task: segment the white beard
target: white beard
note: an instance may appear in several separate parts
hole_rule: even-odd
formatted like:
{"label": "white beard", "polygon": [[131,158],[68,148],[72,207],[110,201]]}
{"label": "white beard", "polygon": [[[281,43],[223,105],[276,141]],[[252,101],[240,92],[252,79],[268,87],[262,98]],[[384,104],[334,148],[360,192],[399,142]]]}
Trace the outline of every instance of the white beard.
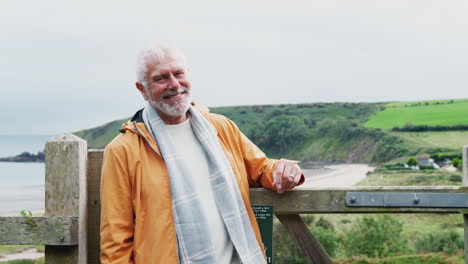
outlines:
{"label": "white beard", "polygon": [[[163,101],[163,100],[159,101],[155,101],[150,96],[150,103],[152,107],[160,111],[169,116],[178,117],[176,116],[181,116],[187,112],[190,106],[190,103],[191,99],[190,94],[187,88],[183,87],[182,87],[176,92],[180,93],[185,92],[183,91],[187,92],[184,96],[183,100],[176,102],[170,104]],[[165,97],[165,94],[161,95]]]}

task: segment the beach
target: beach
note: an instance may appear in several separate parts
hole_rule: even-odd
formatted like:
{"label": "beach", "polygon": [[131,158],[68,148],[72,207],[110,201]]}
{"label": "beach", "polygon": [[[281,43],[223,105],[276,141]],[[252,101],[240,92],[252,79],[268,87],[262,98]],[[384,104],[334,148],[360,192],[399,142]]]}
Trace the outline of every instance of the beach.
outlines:
{"label": "beach", "polygon": [[19,214],[22,210],[29,211],[39,214],[44,213],[44,198],[45,194],[44,185],[27,185],[23,186],[0,186],[0,216],[19,216]]}
{"label": "beach", "polygon": [[315,169],[303,169],[303,172],[306,178],[306,181],[302,187],[339,187],[352,186],[362,180],[366,178],[367,173],[374,170],[376,168],[366,164],[337,164],[335,165],[325,165],[319,168]]}
{"label": "beach", "polygon": [[44,163],[24,163],[2,162],[0,164],[1,179],[0,184],[0,215],[11,215],[18,216],[20,211],[25,210],[25,211],[40,212],[44,211],[44,191],[45,169]]}

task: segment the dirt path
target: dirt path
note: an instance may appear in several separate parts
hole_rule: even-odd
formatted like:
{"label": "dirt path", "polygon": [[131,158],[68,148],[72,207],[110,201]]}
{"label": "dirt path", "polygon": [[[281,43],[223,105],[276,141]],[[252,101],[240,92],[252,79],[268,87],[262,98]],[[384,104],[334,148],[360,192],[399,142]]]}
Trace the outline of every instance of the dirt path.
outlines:
{"label": "dirt path", "polygon": [[36,248],[28,248],[21,252],[19,252],[12,254],[7,255],[3,257],[0,257],[0,261],[7,261],[23,259],[38,259],[45,256],[43,252],[38,252]]}
{"label": "dirt path", "polygon": [[337,187],[352,186],[366,177],[367,172],[374,170],[374,167],[372,167],[367,164],[340,164],[336,165],[326,165],[319,169],[304,169],[303,172],[306,177],[306,181],[303,187]]}

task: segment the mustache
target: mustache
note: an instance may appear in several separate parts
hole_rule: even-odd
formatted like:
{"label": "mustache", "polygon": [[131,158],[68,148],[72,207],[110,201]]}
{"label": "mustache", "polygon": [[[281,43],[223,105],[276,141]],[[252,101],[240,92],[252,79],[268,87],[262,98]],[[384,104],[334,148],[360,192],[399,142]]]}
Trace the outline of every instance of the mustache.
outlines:
{"label": "mustache", "polygon": [[188,93],[188,88],[183,86],[179,87],[176,91],[170,90],[166,90],[168,91],[163,92],[161,96],[163,97],[168,96],[173,96],[173,95],[185,92]]}

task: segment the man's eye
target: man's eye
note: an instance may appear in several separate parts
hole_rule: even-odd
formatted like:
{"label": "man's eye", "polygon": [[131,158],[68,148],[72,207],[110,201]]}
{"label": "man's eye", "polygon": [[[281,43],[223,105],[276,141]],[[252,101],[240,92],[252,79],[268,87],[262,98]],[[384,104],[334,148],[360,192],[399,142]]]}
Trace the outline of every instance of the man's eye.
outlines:
{"label": "man's eye", "polygon": [[177,76],[183,76],[184,74],[184,72],[178,72],[174,75]]}

